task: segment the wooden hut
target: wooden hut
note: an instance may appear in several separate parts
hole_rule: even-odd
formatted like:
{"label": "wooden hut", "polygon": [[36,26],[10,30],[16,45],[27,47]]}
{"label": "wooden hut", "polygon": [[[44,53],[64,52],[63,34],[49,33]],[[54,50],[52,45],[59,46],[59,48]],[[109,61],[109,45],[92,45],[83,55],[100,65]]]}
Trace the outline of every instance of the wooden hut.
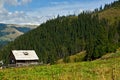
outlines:
{"label": "wooden hut", "polygon": [[38,64],[39,59],[35,51],[33,50],[12,50],[12,51],[9,57],[9,63],[11,64],[24,65],[37,64]]}

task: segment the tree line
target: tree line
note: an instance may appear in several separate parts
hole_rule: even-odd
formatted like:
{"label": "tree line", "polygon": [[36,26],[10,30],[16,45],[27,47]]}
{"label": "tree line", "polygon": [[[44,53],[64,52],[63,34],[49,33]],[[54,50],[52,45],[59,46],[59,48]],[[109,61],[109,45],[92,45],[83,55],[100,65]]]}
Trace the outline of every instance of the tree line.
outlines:
{"label": "tree line", "polygon": [[68,56],[73,55],[81,51],[82,51],[86,50],[86,54],[87,53],[84,59],[85,60],[93,60],[99,58],[103,55],[109,52],[114,52],[120,45],[120,21],[116,21],[113,25],[109,25],[109,22],[105,19],[99,19],[99,15],[98,14],[94,14],[94,10],[93,12],[88,11],[84,11],[77,16],[73,15],[68,16],[64,16],[60,17],[58,14],[58,17],[55,19],[49,20],[45,23],[41,24],[40,26],[35,29],[30,31],[27,33],[19,37],[14,41],[10,43],[6,46],[0,50],[0,59],[3,59],[6,63],[8,62],[8,58],[11,51],[12,50],[35,50],[40,59],[40,61],[42,61],[45,63],[49,63],[54,64],[58,59],[65,58]]}

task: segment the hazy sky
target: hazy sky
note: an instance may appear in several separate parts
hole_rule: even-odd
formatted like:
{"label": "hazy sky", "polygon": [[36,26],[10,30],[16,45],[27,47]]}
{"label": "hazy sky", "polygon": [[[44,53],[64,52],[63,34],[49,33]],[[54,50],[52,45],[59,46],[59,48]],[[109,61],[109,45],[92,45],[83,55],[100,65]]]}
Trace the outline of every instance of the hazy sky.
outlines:
{"label": "hazy sky", "polygon": [[92,10],[101,6],[102,5],[103,7],[105,3],[110,3],[116,0],[0,0],[0,23],[17,24],[39,24],[47,20],[48,19],[56,17],[58,14],[61,15],[78,14],[84,10]]}

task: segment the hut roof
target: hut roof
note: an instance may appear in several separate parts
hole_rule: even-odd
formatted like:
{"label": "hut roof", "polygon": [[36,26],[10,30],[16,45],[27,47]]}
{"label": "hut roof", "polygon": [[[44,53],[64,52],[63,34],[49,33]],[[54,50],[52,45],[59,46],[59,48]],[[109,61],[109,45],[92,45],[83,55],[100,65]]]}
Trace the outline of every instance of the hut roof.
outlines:
{"label": "hut roof", "polygon": [[35,51],[33,50],[12,50],[12,52],[16,60],[39,60],[39,59]]}

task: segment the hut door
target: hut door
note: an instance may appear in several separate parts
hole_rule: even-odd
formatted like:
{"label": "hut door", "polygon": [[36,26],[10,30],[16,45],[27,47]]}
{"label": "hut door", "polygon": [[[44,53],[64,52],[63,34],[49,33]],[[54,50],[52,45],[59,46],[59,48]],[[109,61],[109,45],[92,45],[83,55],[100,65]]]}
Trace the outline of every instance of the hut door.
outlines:
{"label": "hut door", "polygon": [[15,64],[15,60],[13,59],[11,59],[10,62],[10,64]]}

